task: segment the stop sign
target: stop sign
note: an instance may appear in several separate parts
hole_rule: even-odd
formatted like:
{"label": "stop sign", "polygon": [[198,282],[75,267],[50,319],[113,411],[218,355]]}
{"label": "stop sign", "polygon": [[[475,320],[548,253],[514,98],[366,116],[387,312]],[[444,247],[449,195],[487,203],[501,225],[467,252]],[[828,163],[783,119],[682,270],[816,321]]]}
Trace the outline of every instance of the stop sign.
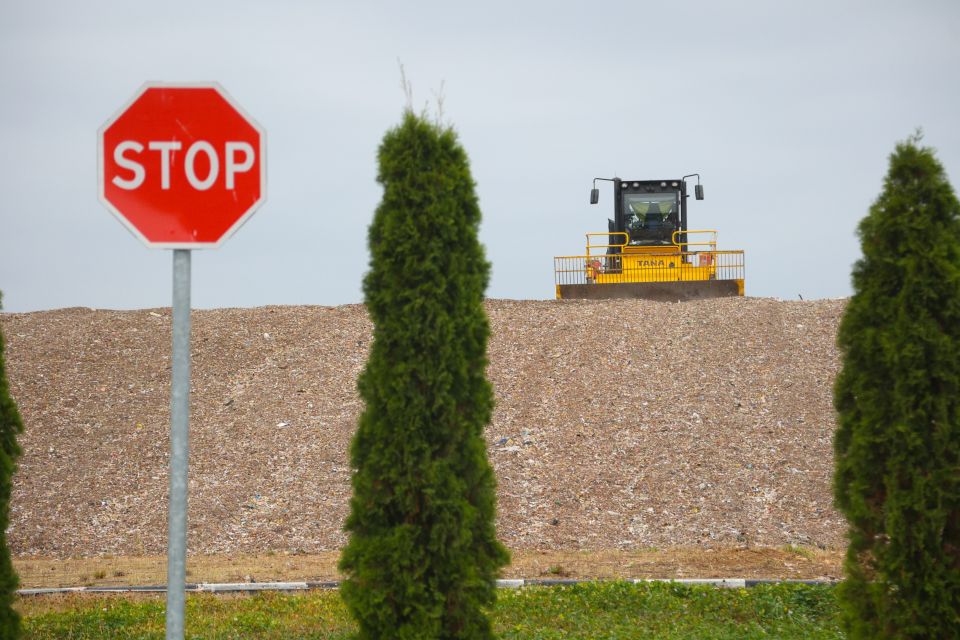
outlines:
{"label": "stop sign", "polygon": [[98,131],[99,199],[135,234],[150,247],[190,249],[216,247],[245,222],[265,199],[265,134],[216,83],[183,85],[147,84]]}

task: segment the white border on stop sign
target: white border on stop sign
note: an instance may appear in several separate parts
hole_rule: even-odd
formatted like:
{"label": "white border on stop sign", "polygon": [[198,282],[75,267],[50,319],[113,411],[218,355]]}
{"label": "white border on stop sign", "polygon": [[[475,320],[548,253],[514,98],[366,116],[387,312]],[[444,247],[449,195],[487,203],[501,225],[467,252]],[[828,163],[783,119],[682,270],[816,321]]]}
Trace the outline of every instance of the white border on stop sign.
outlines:
{"label": "white border on stop sign", "polygon": [[[218,82],[165,82],[151,81],[143,84],[128,101],[109,118],[97,131],[97,163],[98,199],[133,235],[150,248],[167,249],[214,249],[219,247],[235,233],[256,211],[265,202],[267,195],[266,154],[266,131],[232,97]],[[191,242],[187,243],[171,243],[151,242],[121,214],[105,196],[105,178],[103,138],[105,131],[122,115],[148,90],[154,88],[212,88],[255,129],[259,135],[260,195],[257,201],[214,243]]]}

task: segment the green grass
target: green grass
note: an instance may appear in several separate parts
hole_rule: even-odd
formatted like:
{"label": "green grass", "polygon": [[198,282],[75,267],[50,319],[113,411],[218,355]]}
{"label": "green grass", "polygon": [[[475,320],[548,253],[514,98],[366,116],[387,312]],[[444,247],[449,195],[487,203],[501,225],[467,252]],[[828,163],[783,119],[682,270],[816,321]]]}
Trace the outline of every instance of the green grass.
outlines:
{"label": "green grass", "polygon": [[779,640],[842,638],[834,592],[831,587],[796,585],[761,586],[746,590],[658,583],[636,585],[621,582],[557,588],[526,589],[518,592],[502,593],[498,600],[495,622],[502,639],[548,639],[559,638],[626,639],[640,638],[717,640],[722,639],[775,638]]}
{"label": "green grass", "polygon": [[[505,640],[571,638],[623,640],[644,638],[710,640],[764,638],[812,640],[842,638],[833,587],[797,585],[761,586],[746,590],[660,583],[635,585],[617,582],[498,591],[498,602],[492,616],[499,636]],[[187,637],[201,639],[349,639],[356,630],[337,592],[317,592],[297,595],[263,594],[247,597],[227,597],[204,594],[187,597]],[[164,600],[155,598],[71,596],[55,600],[22,599],[18,607],[25,616],[26,639],[164,638]]]}

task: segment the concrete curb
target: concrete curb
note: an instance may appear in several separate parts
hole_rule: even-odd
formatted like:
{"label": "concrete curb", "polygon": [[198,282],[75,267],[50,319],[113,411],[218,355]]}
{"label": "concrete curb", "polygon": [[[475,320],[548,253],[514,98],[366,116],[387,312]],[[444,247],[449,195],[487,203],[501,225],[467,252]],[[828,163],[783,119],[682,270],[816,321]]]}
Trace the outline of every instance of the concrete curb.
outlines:
{"label": "concrete curb", "polygon": [[[300,581],[295,582],[231,583],[201,583],[189,584],[185,586],[187,592],[230,593],[251,593],[272,591],[290,592],[339,589],[340,581],[326,581],[310,582]],[[835,580],[751,579],[734,578],[720,579],[645,579],[639,578],[622,580],[633,584],[656,583],[672,583],[682,585],[704,585],[722,588],[749,588],[760,585],[782,584],[831,585],[838,584]],[[78,593],[112,594],[117,593],[166,593],[166,585],[154,586],[104,586],[21,589],[16,592],[19,596],[33,596]],[[496,581],[497,588],[515,589],[534,586],[568,586],[593,583],[614,582],[613,580],[568,579],[534,578],[530,579],[502,579]]]}

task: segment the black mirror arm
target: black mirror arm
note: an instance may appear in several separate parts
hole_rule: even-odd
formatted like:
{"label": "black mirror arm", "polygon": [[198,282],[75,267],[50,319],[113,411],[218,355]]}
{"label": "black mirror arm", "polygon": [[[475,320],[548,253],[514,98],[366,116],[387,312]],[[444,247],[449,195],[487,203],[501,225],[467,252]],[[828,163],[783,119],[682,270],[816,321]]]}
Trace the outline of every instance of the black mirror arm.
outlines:
{"label": "black mirror arm", "polygon": [[610,178],[593,178],[593,188],[591,189],[590,200],[590,204],[597,204],[599,200],[599,190],[596,185],[596,181],[600,180],[613,182],[616,179]]}
{"label": "black mirror arm", "polygon": [[[693,174],[686,175],[681,179],[685,182],[687,178],[692,177],[697,177],[697,183],[695,186],[695,196],[696,200],[703,200],[704,198],[703,186],[700,183],[700,176],[697,172]],[[686,190],[684,187],[684,197],[686,197]]]}

